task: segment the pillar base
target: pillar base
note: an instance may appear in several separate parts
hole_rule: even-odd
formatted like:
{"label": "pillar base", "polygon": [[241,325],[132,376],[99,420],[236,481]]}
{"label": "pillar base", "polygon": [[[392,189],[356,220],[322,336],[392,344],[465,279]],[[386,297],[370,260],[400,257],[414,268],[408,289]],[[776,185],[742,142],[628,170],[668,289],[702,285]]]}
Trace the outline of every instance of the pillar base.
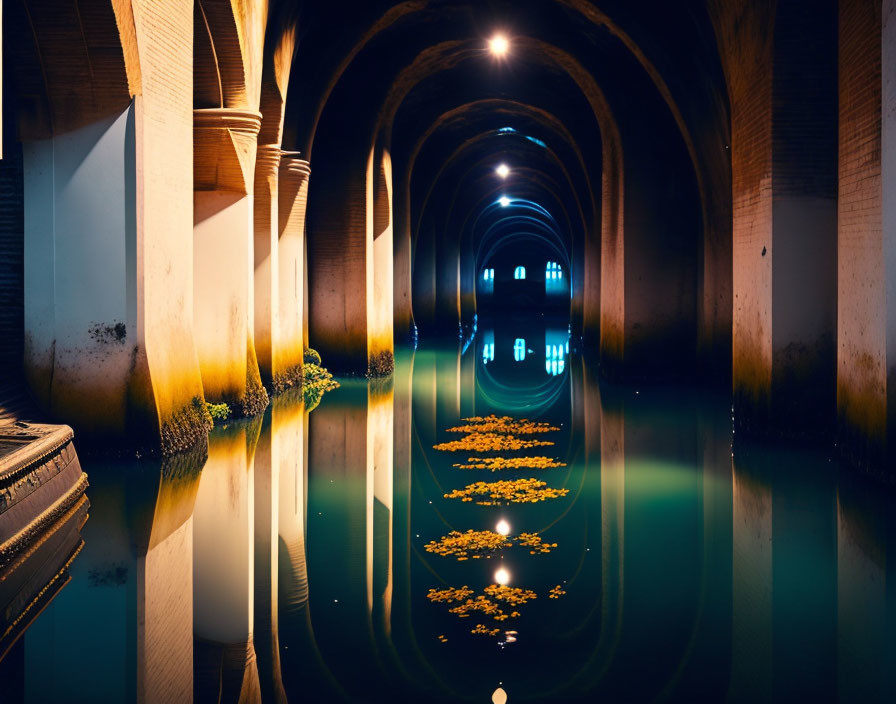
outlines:
{"label": "pillar base", "polygon": [[367,378],[384,378],[392,375],[395,367],[393,352],[386,350],[369,355],[368,361]]}
{"label": "pillar base", "polygon": [[174,413],[169,420],[162,424],[160,453],[165,457],[189,450],[197,445],[202,441],[207,440],[208,432],[213,424],[211,417],[202,398],[197,396],[192,399],[190,403]]}

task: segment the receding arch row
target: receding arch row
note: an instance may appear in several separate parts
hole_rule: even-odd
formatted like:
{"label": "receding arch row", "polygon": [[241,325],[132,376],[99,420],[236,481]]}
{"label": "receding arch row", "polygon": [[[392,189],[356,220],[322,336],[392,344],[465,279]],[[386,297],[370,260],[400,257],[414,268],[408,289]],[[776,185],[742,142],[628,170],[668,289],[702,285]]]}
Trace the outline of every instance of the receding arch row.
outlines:
{"label": "receding arch row", "polygon": [[[480,132],[471,104],[510,100],[544,114],[562,136],[544,139],[569,169],[572,189],[562,186],[560,201],[584,203],[583,262],[586,300],[599,304],[582,315],[586,347],[627,368],[653,344],[639,332],[650,328],[667,340],[673,319],[685,320],[676,348],[699,347],[724,366],[727,346],[735,339],[735,382],[763,415],[775,379],[791,378],[770,352],[789,332],[764,325],[790,304],[768,287],[771,258],[762,259],[753,234],[778,238],[775,277],[800,264],[783,260],[791,232],[768,203],[796,202],[779,177],[789,168],[827,201],[826,242],[845,254],[823,275],[824,302],[811,312],[838,341],[823,357],[836,359],[837,398],[846,426],[873,427],[875,448],[887,434],[889,322],[879,284],[867,310],[851,282],[866,263],[861,247],[851,249],[847,215],[861,204],[856,241],[887,251],[878,197],[889,177],[872,139],[854,192],[846,152],[866,148],[850,140],[849,126],[867,118],[878,142],[885,131],[880,63],[859,58],[881,54],[885,23],[879,2],[825,2],[807,26],[793,3],[765,6],[725,0],[680,13],[667,6],[642,14],[626,3],[606,3],[598,10],[581,0],[538,3],[540,26],[511,5],[370,2],[349,18],[323,3],[272,2],[269,6],[203,0],[201,27],[175,3],[82,1],[78,6],[82,20],[28,0],[10,9],[10,46],[18,68],[11,104],[19,115],[28,174],[38,162],[66,177],[63,156],[86,167],[75,181],[80,206],[34,181],[26,223],[30,282],[56,258],[79,265],[93,251],[115,253],[114,276],[93,276],[70,311],[67,282],[54,274],[53,293],[26,285],[29,371],[38,396],[61,418],[86,415],[96,431],[154,427],[146,437],[191,438],[193,400],[206,395],[196,333],[196,292],[218,284],[195,269],[205,258],[195,228],[204,225],[187,193],[239,203],[239,244],[247,273],[221,279],[221,296],[238,297],[245,360],[228,383],[240,398],[256,365],[257,380],[272,387],[279,368],[273,350],[302,347],[316,334],[313,322],[297,346],[295,332],[277,340],[279,297],[293,284],[286,310],[303,310],[314,296],[314,252],[280,257],[280,250],[304,251],[304,196],[274,195],[274,186],[301,172],[305,186],[283,190],[300,195],[308,186],[310,147],[314,149],[310,229],[311,250],[329,233],[368,231],[346,259],[357,270],[344,282],[376,286],[387,267],[363,264],[392,224],[396,278],[410,283],[410,253],[419,193],[429,191],[440,158],[472,164],[478,148],[458,149]],[[811,180],[816,163],[789,161],[773,140],[787,127],[824,140],[825,179]],[[462,227],[476,207],[471,181],[461,188],[434,189],[433,206]],[[493,64],[483,48],[499,13],[515,46],[508,63]],[[780,91],[808,70],[819,79],[802,104]],[[100,347],[88,330],[116,329],[122,323],[126,345]],[[85,350],[102,351],[95,376],[66,376],[87,358]],[[407,284],[396,297],[393,318],[411,309],[412,288]],[[196,180],[205,164],[227,164],[223,179]],[[795,52],[801,26],[813,37],[812,53]],[[191,93],[189,84],[218,87],[207,103]],[[650,304],[657,298],[679,301],[652,318]],[[822,128],[808,119],[806,104],[828,116]],[[854,362],[867,353],[878,361],[866,375]],[[773,190],[749,200],[770,172]],[[214,127],[196,109],[223,111]],[[865,89],[859,103],[846,101],[844,90]],[[476,176],[472,170],[447,165],[444,174]],[[284,220],[299,239],[280,243]],[[349,366],[362,369],[367,342]],[[311,263],[309,297],[303,294],[306,263]],[[843,127],[839,142],[831,130],[834,115]],[[335,42],[320,28],[343,27]],[[763,275],[761,286],[749,288],[753,270]],[[345,203],[364,202],[349,218]],[[875,334],[857,338],[860,322]],[[656,286],[652,293],[636,283],[646,279]],[[834,201],[845,219],[830,218]],[[861,29],[835,35],[832,26]],[[889,280],[880,264],[874,281]],[[90,172],[121,177],[88,179]],[[859,409],[874,406],[873,419]]]}

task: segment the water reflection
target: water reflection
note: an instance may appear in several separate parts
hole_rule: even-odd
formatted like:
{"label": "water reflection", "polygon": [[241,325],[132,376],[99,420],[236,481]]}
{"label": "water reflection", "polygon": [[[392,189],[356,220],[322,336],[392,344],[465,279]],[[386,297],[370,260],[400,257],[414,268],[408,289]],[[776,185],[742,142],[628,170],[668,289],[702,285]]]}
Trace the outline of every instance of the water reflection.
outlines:
{"label": "water reflection", "polygon": [[[892,701],[896,695],[896,560],[896,516],[891,499],[861,481],[842,480],[827,457],[807,452],[739,448],[732,458],[729,400],[677,390],[600,387],[590,369],[568,349],[564,327],[507,321],[481,330],[469,351],[424,349],[397,355],[395,378],[387,385],[348,380],[309,414],[298,398],[279,397],[262,419],[215,429],[207,454],[169,464],[89,460],[91,514],[82,532],[86,545],[71,567],[71,579],[4,661],[4,673],[23,701],[289,701],[426,702],[745,701]],[[541,467],[460,469],[475,454],[439,452],[433,446],[460,437],[446,431],[464,419],[493,413],[547,422],[559,430],[545,434],[555,445],[501,456],[543,455],[557,462]],[[532,478],[569,493],[550,501],[492,506],[443,498],[470,483]],[[487,559],[451,560],[423,548],[451,531],[491,531],[514,544]],[[499,604],[508,620],[462,617],[450,610],[480,594]],[[520,589],[536,594],[513,617],[497,589]],[[523,533],[558,544],[546,554],[519,546]],[[461,601],[440,604],[426,595],[466,587],[472,592]],[[517,363],[511,352],[518,336],[535,352]]]}

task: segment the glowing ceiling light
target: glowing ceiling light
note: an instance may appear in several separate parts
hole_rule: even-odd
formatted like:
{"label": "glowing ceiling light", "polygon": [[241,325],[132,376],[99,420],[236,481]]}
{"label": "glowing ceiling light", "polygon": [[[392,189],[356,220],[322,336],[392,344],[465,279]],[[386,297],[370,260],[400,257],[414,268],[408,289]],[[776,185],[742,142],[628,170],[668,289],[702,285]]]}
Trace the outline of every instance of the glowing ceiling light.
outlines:
{"label": "glowing ceiling light", "polygon": [[503,586],[508,584],[510,580],[510,573],[504,568],[502,567],[495,571],[494,578],[496,583]]}
{"label": "glowing ceiling light", "polygon": [[501,164],[497,166],[495,170],[497,175],[503,179],[507,178],[510,172],[509,168],[506,164]]}
{"label": "glowing ceiling light", "polygon": [[502,519],[496,524],[496,532],[503,536],[509,535],[511,528],[509,524],[506,520]]}
{"label": "glowing ceiling light", "polygon": [[511,200],[506,196],[501,196],[498,201],[499,203],[502,207],[506,207],[510,204]]}
{"label": "glowing ceiling light", "polygon": [[502,34],[496,34],[488,42],[490,52],[497,57],[503,57],[509,52],[509,40]]}

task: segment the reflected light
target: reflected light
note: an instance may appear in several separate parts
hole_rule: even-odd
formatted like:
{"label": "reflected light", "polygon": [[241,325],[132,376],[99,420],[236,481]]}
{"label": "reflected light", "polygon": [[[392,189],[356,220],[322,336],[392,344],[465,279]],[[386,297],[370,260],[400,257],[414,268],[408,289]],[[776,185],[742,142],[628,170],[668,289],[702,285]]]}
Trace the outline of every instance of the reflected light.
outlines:
{"label": "reflected light", "polygon": [[511,530],[511,527],[507,521],[502,518],[496,525],[495,531],[503,536],[508,536]]}
{"label": "reflected light", "polygon": [[498,199],[499,204],[503,207],[506,207],[510,204],[511,200],[507,196],[503,196]]}
{"label": "reflected light", "polygon": [[506,179],[510,173],[510,169],[507,165],[502,163],[495,170],[498,176],[502,178],[502,179]]}
{"label": "reflected light", "polygon": [[507,54],[509,47],[509,41],[503,34],[495,34],[489,41],[489,50],[494,56],[501,57]]}
{"label": "reflected light", "polygon": [[508,584],[510,580],[511,576],[508,570],[502,567],[495,571],[494,578],[495,582],[500,585],[503,586]]}
{"label": "reflected light", "polygon": [[493,704],[506,704],[508,698],[506,692],[500,687],[495,690],[492,696],[492,700]]}

